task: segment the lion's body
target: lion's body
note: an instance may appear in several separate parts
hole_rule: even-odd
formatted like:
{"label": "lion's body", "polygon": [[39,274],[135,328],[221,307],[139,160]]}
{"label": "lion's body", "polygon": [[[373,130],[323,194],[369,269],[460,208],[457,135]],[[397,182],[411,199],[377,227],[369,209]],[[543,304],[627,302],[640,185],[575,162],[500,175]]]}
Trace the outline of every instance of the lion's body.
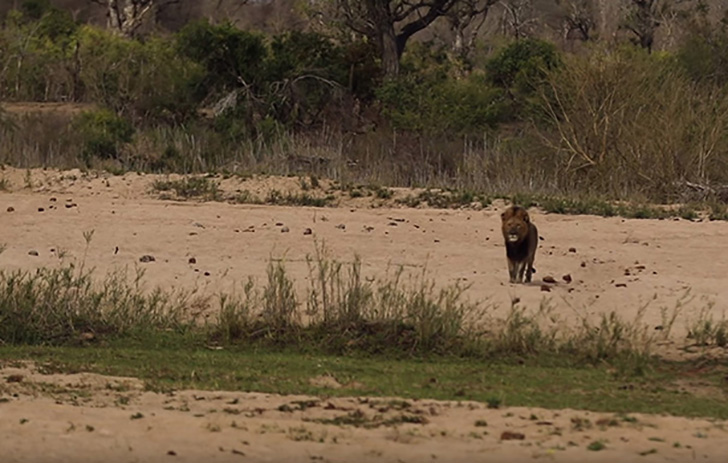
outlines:
{"label": "lion's body", "polygon": [[501,214],[502,224],[502,231],[505,241],[510,280],[511,283],[520,283],[524,281],[524,273],[526,282],[531,282],[531,277],[534,272],[533,265],[538,244],[538,232],[536,227],[530,220],[528,213],[524,208],[517,206],[511,206],[506,211]]}

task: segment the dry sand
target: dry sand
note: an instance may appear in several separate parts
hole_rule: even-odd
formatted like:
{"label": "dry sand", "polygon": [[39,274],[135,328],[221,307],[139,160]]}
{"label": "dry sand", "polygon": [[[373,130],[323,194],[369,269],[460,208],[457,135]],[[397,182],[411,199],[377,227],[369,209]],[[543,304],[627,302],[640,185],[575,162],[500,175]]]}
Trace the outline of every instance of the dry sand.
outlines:
{"label": "dry sand", "polygon": [[[439,285],[459,281],[470,285],[469,298],[489,301],[494,315],[503,315],[515,298],[534,309],[546,300],[558,318],[568,322],[612,311],[629,320],[645,305],[644,322],[653,328],[665,325],[664,314],[676,307],[689,289],[693,298],[682,309],[672,331],[674,340],[683,340],[687,325],[706,307],[724,308],[728,302],[728,223],[675,220],[638,220],[531,213],[542,237],[536,260],[535,282],[530,285],[509,285],[499,223],[500,203],[480,211],[397,208],[391,200],[343,199],[337,208],[278,207],[217,203],[162,201],[150,188],[154,175],[84,175],[80,172],[26,171],[7,168],[0,173],[8,189],[0,194],[0,244],[7,244],[0,256],[0,268],[7,270],[59,266],[74,262],[96,270],[99,275],[119,268],[144,269],[148,287],[192,289],[202,296],[240,289],[249,276],[262,280],[270,257],[283,258],[300,291],[306,289],[308,273],[306,256],[315,253],[315,241],[325,242],[333,257],[347,262],[360,254],[366,276],[379,276],[399,265],[418,272],[425,266]],[[115,393],[104,386],[113,379],[87,375],[52,378],[24,371],[17,396],[0,405],[0,446],[3,462],[92,461],[349,461],[519,461],[542,457],[559,461],[728,461],[728,436],[720,423],[667,417],[639,417],[639,423],[575,431],[571,418],[588,418],[593,424],[608,414],[522,409],[486,410],[483,404],[460,404],[425,401],[413,402],[427,423],[362,429],[309,422],[302,419],[338,416],[360,409],[368,415],[377,411],[363,398],[324,400],[318,406],[291,413],[277,411],[277,406],[302,398],[255,394],[184,391],[168,396],[144,392],[131,385],[131,402],[124,406],[115,405]],[[224,191],[247,190],[261,195],[272,188],[285,192],[301,189],[297,178],[223,180]],[[89,402],[72,398],[72,393],[50,393],[32,384],[55,381],[91,392]],[[601,439],[608,441],[605,451],[586,452],[587,443]],[[525,440],[501,441],[502,431],[523,432]],[[542,277],[549,275],[558,281],[549,292],[541,291]],[[234,401],[241,414],[221,412]],[[154,255],[155,262],[140,263],[142,255]],[[488,421],[487,428],[473,426],[479,418]],[[141,410],[145,418],[133,420],[129,416]],[[87,246],[84,232],[94,231]],[[639,456],[654,447],[658,453]],[[561,280],[568,273],[571,283]],[[11,375],[8,367],[0,375]]]}

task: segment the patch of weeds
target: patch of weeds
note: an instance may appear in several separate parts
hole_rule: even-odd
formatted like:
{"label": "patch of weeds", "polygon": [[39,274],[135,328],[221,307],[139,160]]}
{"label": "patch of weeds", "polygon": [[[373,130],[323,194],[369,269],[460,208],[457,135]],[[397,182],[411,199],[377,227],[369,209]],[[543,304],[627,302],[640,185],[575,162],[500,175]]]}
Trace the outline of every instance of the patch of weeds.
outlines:
{"label": "patch of weeds", "polygon": [[707,307],[701,309],[696,318],[688,322],[688,331],[687,338],[694,340],[695,344],[702,346],[715,345],[719,347],[726,347],[728,344],[728,320],[723,319],[718,321],[713,319],[712,310],[712,304]]}
{"label": "patch of weeds", "polygon": [[714,221],[719,220],[724,221],[728,221],[728,204],[725,204],[717,202],[708,202],[708,216],[709,220]]}
{"label": "patch of weeds", "polygon": [[490,397],[486,399],[487,408],[492,409],[498,409],[501,407],[502,403],[502,399],[499,397]]}
{"label": "patch of weeds", "polygon": [[640,457],[641,456],[645,456],[658,453],[657,449],[653,448],[650,449],[645,451],[639,452]]}
{"label": "patch of weeds", "polygon": [[0,191],[9,191],[11,187],[11,184],[9,180],[5,178],[1,178],[0,181]]}
{"label": "patch of weeds", "polygon": [[264,202],[267,204],[275,205],[296,206],[326,207],[331,204],[335,198],[332,194],[325,197],[316,197],[306,193],[296,194],[290,193],[284,194],[277,190],[270,190]]}
{"label": "patch of weeds", "polygon": [[487,427],[488,425],[487,421],[482,419],[480,419],[475,421],[474,426],[479,427]]}
{"label": "patch of weeds", "polygon": [[606,446],[603,441],[593,441],[587,446],[587,450],[592,451],[599,451],[603,450],[607,447]]}
{"label": "patch of weeds", "polygon": [[618,417],[621,421],[629,423],[633,423],[633,424],[638,422],[638,419],[635,417],[627,415],[619,415]]}
{"label": "patch of weeds", "polygon": [[237,204],[262,204],[265,202],[248,190],[243,190],[236,192],[233,196],[230,201]]}
{"label": "patch of weeds", "polygon": [[393,417],[383,418],[380,414],[368,419],[365,414],[358,409],[345,415],[339,416],[331,419],[327,418],[305,419],[303,420],[325,424],[341,426],[346,425],[368,429],[383,427],[389,427],[407,423],[414,424],[426,424],[429,422],[426,417],[421,415],[407,414],[400,414]]}
{"label": "patch of weeds", "polygon": [[210,432],[221,432],[221,428],[218,424],[208,423],[206,427]]}
{"label": "patch of weeds", "polygon": [[137,412],[137,413],[131,415],[130,418],[131,420],[135,420],[144,418],[144,416],[141,412]]}
{"label": "patch of weeds", "polygon": [[590,420],[585,418],[577,417],[571,417],[572,429],[575,431],[582,431],[587,430],[592,428],[592,424]]}
{"label": "patch of weeds", "polygon": [[376,186],[370,186],[370,188],[378,199],[391,199],[393,196],[393,190],[389,188],[379,186],[375,185]]}
{"label": "patch of weeds", "polygon": [[310,408],[314,408],[320,406],[320,401],[316,400],[302,400],[298,401],[293,401],[289,404],[283,404],[278,407],[279,411],[287,412],[300,411],[304,411]]}
{"label": "patch of weeds", "polygon": [[222,200],[222,193],[219,187],[219,183],[207,177],[187,177],[180,180],[155,180],[152,185],[153,191],[161,192],[162,191],[173,191],[177,197],[186,199],[197,198],[210,201],[218,201]]}

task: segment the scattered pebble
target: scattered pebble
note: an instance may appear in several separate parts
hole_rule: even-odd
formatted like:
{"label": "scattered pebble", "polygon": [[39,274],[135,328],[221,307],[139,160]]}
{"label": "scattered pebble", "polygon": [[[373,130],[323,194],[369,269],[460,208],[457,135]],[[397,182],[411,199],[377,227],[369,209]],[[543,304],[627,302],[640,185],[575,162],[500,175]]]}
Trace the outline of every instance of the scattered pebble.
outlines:
{"label": "scattered pebble", "polygon": [[50,200],[50,202],[56,202],[57,200],[57,198],[56,197],[52,197],[48,200]]}
{"label": "scattered pebble", "polygon": [[586,267],[586,262],[584,261],[582,261],[580,266],[583,268]]}
{"label": "scattered pebble", "polygon": [[191,257],[188,259],[188,263],[191,264],[196,264],[197,262],[197,261],[195,257]]}
{"label": "scattered pebble", "polygon": [[313,233],[311,228],[306,228],[303,233],[305,235],[311,235]]}
{"label": "scattered pebble", "polygon": [[205,271],[204,274],[204,276],[210,276],[210,272],[209,271]]}
{"label": "scattered pebble", "polygon": [[570,247],[568,251],[571,253],[576,253],[576,251],[577,253],[576,248],[572,247]]}
{"label": "scattered pebble", "polygon": [[510,431],[504,431],[501,435],[500,439],[503,440],[524,440],[526,436],[522,433]]}
{"label": "scattered pebble", "polygon": [[46,210],[42,207],[39,207],[38,210],[38,212],[43,212]]}
{"label": "scattered pebble", "polygon": [[153,262],[156,260],[155,257],[154,257],[150,255],[143,255],[143,256],[139,258],[140,262],[145,263]]}
{"label": "scattered pebble", "polygon": [[34,250],[31,250],[27,253],[32,256],[37,256],[39,255],[38,251]]}
{"label": "scattered pebble", "polygon": [[562,276],[562,279],[567,283],[571,283],[572,279],[571,275],[570,274],[566,274]]}
{"label": "scattered pebble", "polygon": [[289,227],[285,226],[281,228],[281,233],[288,233],[290,231]]}
{"label": "scattered pebble", "polygon": [[280,227],[284,225],[282,222],[277,222],[276,221],[275,226]]}
{"label": "scattered pebble", "polygon": [[5,380],[9,383],[19,383],[23,381],[24,377],[23,375],[17,374],[11,374]]}
{"label": "scattered pebble", "polygon": [[178,455],[177,454],[174,450],[169,450],[167,453],[167,455],[174,456]]}
{"label": "scattered pebble", "polygon": [[627,284],[625,283],[617,283],[616,282],[615,287],[627,287]]}
{"label": "scattered pebble", "polygon": [[544,284],[542,284],[540,288],[542,292],[543,291],[546,292],[550,292],[551,290],[551,289],[548,285]]}
{"label": "scattered pebble", "polygon": [[555,279],[551,276],[547,276],[549,275],[543,277],[543,282],[548,283],[552,283],[550,284],[556,283]]}
{"label": "scattered pebble", "polygon": [[14,207],[11,206],[7,208],[7,212],[13,212],[15,211]]}
{"label": "scattered pebble", "polygon": [[343,230],[347,227],[346,226],[345,224],[339,224],[335,226],[335,228]]}

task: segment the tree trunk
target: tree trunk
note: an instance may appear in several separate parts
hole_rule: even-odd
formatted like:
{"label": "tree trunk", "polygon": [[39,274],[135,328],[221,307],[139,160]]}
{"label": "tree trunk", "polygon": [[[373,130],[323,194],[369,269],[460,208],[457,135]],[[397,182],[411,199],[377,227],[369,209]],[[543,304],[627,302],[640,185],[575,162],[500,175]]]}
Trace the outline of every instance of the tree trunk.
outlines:
{"label": "tree trunk", "polygon": [[386,78],[396,77],[399,73],[400,69],[400,59],[402,51],[404,47],[399,48],[398,39],[393,26],[390,24],[385,25],[379,30],[380,38],[380,46],[382,61],[382,65]]}

